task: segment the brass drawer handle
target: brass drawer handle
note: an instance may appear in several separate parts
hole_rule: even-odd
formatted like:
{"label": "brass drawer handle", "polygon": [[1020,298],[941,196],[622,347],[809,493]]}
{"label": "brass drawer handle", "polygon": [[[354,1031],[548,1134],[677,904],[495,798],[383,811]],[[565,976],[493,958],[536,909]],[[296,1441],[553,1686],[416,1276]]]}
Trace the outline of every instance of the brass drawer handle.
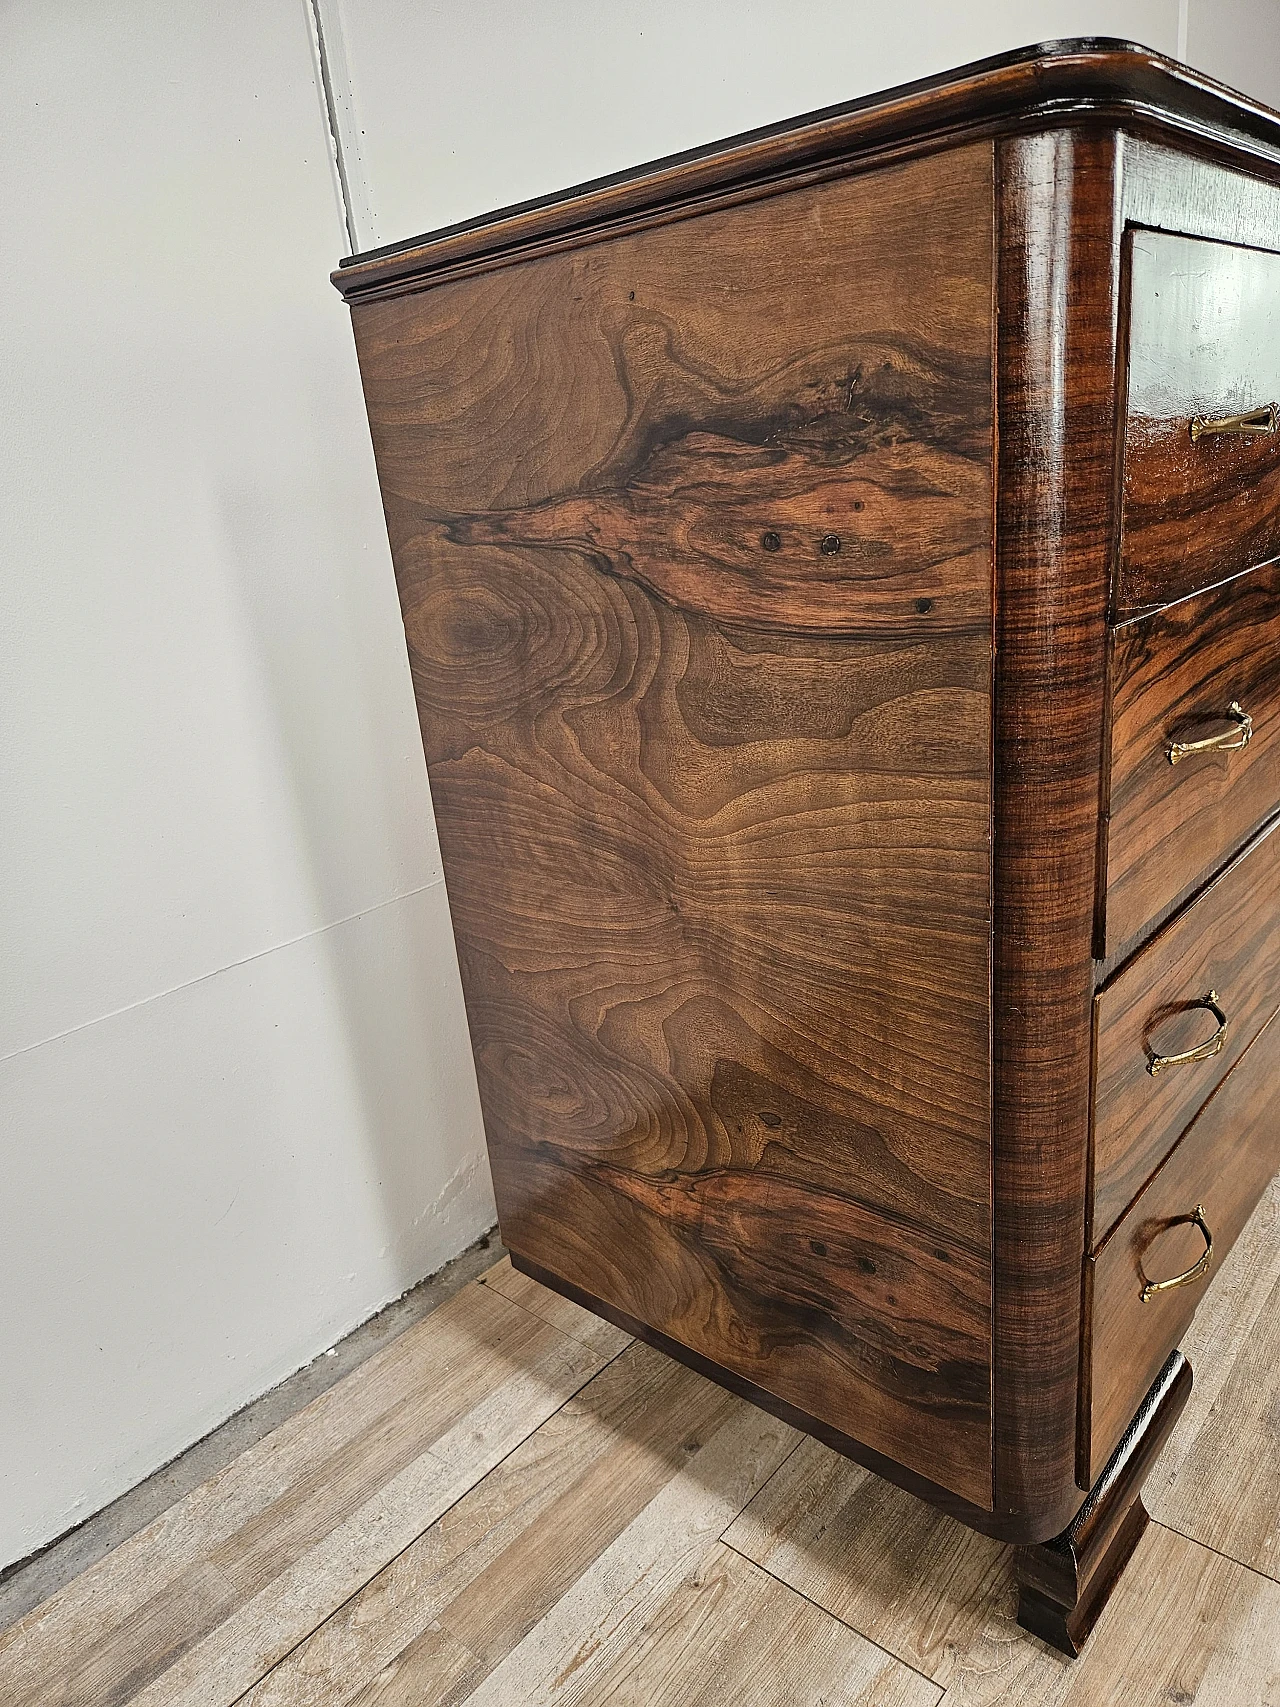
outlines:
{"label": "brass drawer handle", "polygon": [[1214,1035],[1204,1043],[1190,1050],[1166,1056],[1154,1053],[1149,1054],[1147,1069],[1150,1075],[1155,1076],[1168,1068],[1207,1060],[1219,1054],[1225,1046],[1229,1025],[1228,1017],[1219,1004],[1216,990],[1212,990],[1189,1007],[1201,1007],[1212,1013],[1218,1021],[1218,1028]]}
{"label": "brass drawer handle", "polygon": [[1249,745],[1254,733],[1252,716],[1245,712],[1238,701],[1232,701],[1224,714],[1234,726],[1216,735],[1192,742],[1171,741],[1166,749],[1169,764],[1175,765],[1188,756],[1211,751],[1240,751]]}
{"label": "brass drawer handle", "polygon": [[1198,1204],[1190,1215],[1176,1218],[1168,1223],[1169,1227],[1182,1224],[1196,1225],[1204,1237],[1206,1247],[1202,1256],[1193,1266],[1182,1273],[1165,1280],[1144,1282],[1141,1292],[1141,1300],[1144,1304],[1155,1294],[1188,1285],[1199,1279],[1208,1272],[1212,1261],[1213,1247],[1212,1233],[1204,1217],[1203,1206]]}
{"label": "brass drawer handle", "polygon": [[1275,402],[1238,415],[1215,418],[1193,416],[1190,421],[1190,434],[1193,442],[1210,435],[1261,436],[1275,433],[1280,425],[1280,410]]}

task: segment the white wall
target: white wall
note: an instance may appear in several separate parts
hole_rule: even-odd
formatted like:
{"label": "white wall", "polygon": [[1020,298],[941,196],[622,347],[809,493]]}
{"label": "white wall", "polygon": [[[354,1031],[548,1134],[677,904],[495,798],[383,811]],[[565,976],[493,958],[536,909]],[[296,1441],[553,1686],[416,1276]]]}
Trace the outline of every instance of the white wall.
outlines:
{"label": "white wall", "polygon": [[[1127,38],[1172,55],[1179,49],[1180,0],[740,0],[375,0],[319,0],[327,39],[349,75],[351,100],[343,105],[341,131],[355,188],[359,246],[370,247],[717,138],[1037,41],[1093,34]],[[1261,11],[1276,0],[1231,0]]]}
{"label": "white wall", "polygon": [[0,468],[0,1273],[0,1564],[22,1555],[100,1506],[462,1248],[493,1221],[480,1121],[404,646],[346,311],[327,280],[344,244],[302,0],[222,0],[216,4],[10,2],[0,9],[0,102],[7,120],[2,186],[8,279],[0,336],[5,432]]}
{"label": "white wall", "polygon": [[1232,87],[1280,109],[1280,0],[1187,0],[1185,60]]}
{"label": "white wall", "polygon": [[[3,192],[10,279],[0,336],[7,433],[0,473],[0,1104],[5,1172],[0,1218],[0,1565],[90,1513],[466,1244],[491,1221],[492,1205],[426,781],[347,320],[326,274],[346,246],[315,81],[307,0],[227,0],[207,8],[140,0],[10,0],[0,10],[0,94],[8,125]],[[659,0],[601,5],[595,0],[320,0],[358,242],[367,247],[706,140],[1036,39],[1088,33],[1130,36],[1280,102],[1275,0],[876,0]]]}

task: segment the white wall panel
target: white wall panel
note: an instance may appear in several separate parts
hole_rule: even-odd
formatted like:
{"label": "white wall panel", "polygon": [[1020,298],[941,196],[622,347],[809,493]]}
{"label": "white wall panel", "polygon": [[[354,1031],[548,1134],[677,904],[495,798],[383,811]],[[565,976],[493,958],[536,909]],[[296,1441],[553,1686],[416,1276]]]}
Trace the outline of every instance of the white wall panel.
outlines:
{"label": "white wall panel", "polygon": [[362,247],[391,241],[672,152],[1036,41],[1092,34],[1125,37],[1173,54],[1178,38],[1178,0],[987,0],[962,6],[939,0],[807,0],[803,5],[771,0],[543,0],[533,6],[522,0],[321,0],[331,35],[341,31],[353,92],[348,152],[358,151],[372,200],[374,229],[361,233]]}
{"label": "white wall panel", "polygon": [[492,1203],[444,889],[441,883],[0,1063],[0,1127],[5,1133],[5,1189],[0,1195],[0,1562],[17,1558],[93,1512],[460,1250],[493,1223]]}
{"label": "white wall panel", "polygon": [[346,311],[327,279],[345,246],[302,0],[234,0],[204,8],[135,0],[90,5],[14,0],[0,9],[0,93],[8,127],[1,199],[9,241],[9,288],[0,330],[6,432],[0,471],[0,870],[0,1313],[0,1566],[80,1520],[465,1246],[493,1219],[478,1109],[399,615]]}
{"label": "white wall panel", "polygon": [[1224,83],[1274,107],[1280,108],[1280,0],[1187,0],[1186,58],[1188,62]]}
{"label": "white wall panel", "polygon": [[0,344],[8,434],[0,475],[0,881],[0,1057],[359,910],[440,875],[412,695],[347,315],[327,278],[343,246],[300,0],[179,8],[154,0],[70,8],[29,1],[0,11],[0,100],[6,113],[5,226],[15,244]]}

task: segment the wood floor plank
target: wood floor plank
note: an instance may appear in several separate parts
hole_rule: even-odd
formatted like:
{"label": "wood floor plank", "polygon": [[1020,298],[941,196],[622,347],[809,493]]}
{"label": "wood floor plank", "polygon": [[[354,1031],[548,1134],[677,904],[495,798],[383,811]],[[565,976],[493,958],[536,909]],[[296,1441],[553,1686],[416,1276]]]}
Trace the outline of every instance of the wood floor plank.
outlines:
{"label": "wood floor plank", "polygon": [[121,1707],[124,1702],[213,1706],[234,1701],[276,1661],[535,1429],[602,1366],[603,1357],[492,1291],[473,1284],[171,1511],[6,1634],[0,1649],[0,1697],[7,1707]]}
{"label": "wood floor plank", "polygon": [[592,1562],[731,1415],[747,1409],[742,1402],[644,1345],[632,1345],[258,1685],[245,1707],[343,1707],[357,1699],[384,1700],[394,1695],[436,1704],[452,1698],[459,1653],[474,1653],[475,1682],[529,1631]]}
{"label": "wood floor plank", "polygon": [[726,1533],[725,1542],[944,1688],[1007,1590],[1010,1550],[970,1530],[812,1440],[805,1440]]}
{"label": "wood floor plank", "polygon": [[648,1617],[661,1607],[681,1581],[715,1548],[725,1528],[798,1442],[795,1432],[775,1419],[741,1403],[706,1440],[639,1513],[465,1700],[474,1707],[509,1707],[528,1700],[549,1707],[581,1702],[640,1634]]}
{"label": "wood floor plank", "polygon": [[1194,1368],[1193,1390],[1183,1415],[1162,1452],[1156,1473],[1148,1484],[1148,1492],[1172,1481],[1251,1335],[1280,1270],[1280,1176],[1270,1186],[1234,1246],[1211,1279],[1181,1346]]}
{"label": "wood floor plank", "polygon": [[1186,1410],[1147,1485],[1146,1498],[1153,1515],[1169,1527],[1280,1581],[1280,1182],[1275,1181],[1210,1288],[1184,1345],[1194,1371],[1193,1391]]}
{"label": "wood floor plank", "polygon": [[[434,1707],[465,1695],[484,1675],[484,1664],[460,1644],[449,1632],[438,1625],[431,1625],[423,1632],[414,1644],[412,1670],[394,1660],[367,1681],[355,1696],[347,1698],[363,1707],[395,1707],[395,1703],[409,1701],[416,1707]],[[247,1707],[256,1698],[248,1697],[243,1707]]]}
{"label": "wood floor plank", "polygon": [[1008,1702],[1027,1707],[1162,1707],[1169,1703],[1280,1707],[1280,1598],[1269,1579],[1154,1525],[1149,1530],[1080,1660],[1073,1665],[1018,1628],[1011,1551],[986,1540],[808,1441],[788,1461],[729,1530],[724,1539],[823,1607],[945,1687],[944,1707],[989,1707]]}
{"label": "wood floor plank", "polygon": [[1011,1581],[1005,1605],[965,1655],[943,1699],[943,1707],[1155,1707],[1280,1707],[1280,1585],[1154,1523],[1147,1531],[1081,1656],[1074,1662],[1032,1638],[1014,1623],[1015,1597]]}
{"label": "wood floor plank", "polygon": [[496,1308],[489,1293],[469,1287],[370,1358],[340,1385],[325,1392],[35,1610],[0,1635],[0,1677],[17,1689],[26,1670],[23,1655],[34,1652],[33,1676],[39,1678],[47,1653],[91,1650],[112,1625],[141,1615],[148,1604],[174,1589],[186,1571],[200,1571],[211,1550],[300,1483],[306,1483],[333,1453],[401,1405],[409,1395],[428,1395],[428,1402],[466,1403],[465,1383],[475,1340],[488,1343],[519,1320]]}
{"label": "wood floor plank", "polygon": [[1166,1528],[1152,1526],[1081,1660],[1072,1666],[1016,1627],[1010,1554],[500,1264],[0,1637],[0,1702],[9,1707],[515,1707],[859,1703],[960,1707],[1280,1706],[1280,1181],[1274,1185],[1214,1281],[1186,1343],[1197,1374],[1191,1402],[1146,1492]]}
{"label": "wood floor plank", "polygon": [[694,1570],[682,1574],[662,1603],[649,1607],[631,1642],[580,1690],[567,1678],[559,1698],[581,1707],[811,1707],[935,1707],[942,1694],[937,1687],[722,1544],[713,1546]]}
{"label": "wood floor plank", "polygon": [[1280,1581],[1280,1385],[1275,1377],[1280,1366],[1280,1282],[1278,1278],[1257,1320],[1255,1332],[1245,1344],[1219,1394],[1203,1420],[1172,1481],[1165,1484],[1151,1500],[1158,1518],[1169,1527]]}
{"label": "wood floor plank", "polygon": [[630,1335],[570,1300],[551,1291],[513,1268],[507,1256],[480,1277],[482,1284],[491,1287],[509,1300],[541,1317],[570,1337],[575,1338],[606,1356],[616,1356],[630,1341]]}

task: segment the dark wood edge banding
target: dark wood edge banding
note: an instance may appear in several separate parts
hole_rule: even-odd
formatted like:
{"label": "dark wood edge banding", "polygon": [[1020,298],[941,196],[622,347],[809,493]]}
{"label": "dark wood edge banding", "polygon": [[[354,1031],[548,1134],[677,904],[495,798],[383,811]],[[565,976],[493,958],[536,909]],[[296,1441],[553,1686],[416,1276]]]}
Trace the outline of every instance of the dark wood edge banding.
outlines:
{"label": "dark wood edge banding", "polygon": [[1089,1141],[1097,823],[1102,789],[1106,638],[1114,533],[1114,456],[1121,137],[1072,129],[1004,140],[997,149],[1000,434],[997,477],[998,547],[994,876],[994,1394],[996,1511],[1025,1511],[1045,1535],[1062,1529],[1077,1509],[1076,1436]]}
{"label": "dark wood edge banding", "polygon": [[1159,54],[1131,43],[1107,38],[1085,38],[1031,46],[933,77],[746,133],[348,258],[331,277],[346,299],[410,288],[466,263],[520,253],[560,238],[579,242],[686,205],[690,209],[730,190],[765,185],[815,167],[842,166],[882,151],[1093,119],[1182,136],[1240,157],[1280,163],[1280,126],[1271,110]]}
{"label": "dark wood edge banding", "polygon": [[711,1361],[654,1328],[510,1249],[511,1266],[695,1371],[912,1494],[980,1532],[1006,1542],[1025,1545],[1043,1540],[1053,1532],[1027,1512],[996,1514],[973,1505],[956,1494],[933,1483],[720,1364]]}

